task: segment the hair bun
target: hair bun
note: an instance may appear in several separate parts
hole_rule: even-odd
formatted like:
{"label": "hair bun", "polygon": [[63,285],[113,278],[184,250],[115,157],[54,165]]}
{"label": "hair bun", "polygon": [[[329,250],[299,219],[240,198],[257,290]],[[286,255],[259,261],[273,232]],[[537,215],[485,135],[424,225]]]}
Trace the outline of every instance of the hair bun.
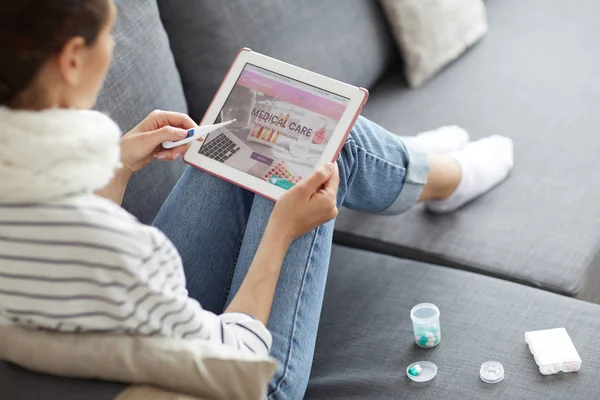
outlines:
{"label": "hair bun", "polygon": [[[0,0],[0,106],[11,104],[31,85],[49,57],[60,52],[66,42],[75,37],[83,37],[87,46],[92,46],[108,20],[112,0],[5,0]],[[39,96],[33,92],[24,101],[39,102]],[[23,104],[24,107],[32,104]]]}

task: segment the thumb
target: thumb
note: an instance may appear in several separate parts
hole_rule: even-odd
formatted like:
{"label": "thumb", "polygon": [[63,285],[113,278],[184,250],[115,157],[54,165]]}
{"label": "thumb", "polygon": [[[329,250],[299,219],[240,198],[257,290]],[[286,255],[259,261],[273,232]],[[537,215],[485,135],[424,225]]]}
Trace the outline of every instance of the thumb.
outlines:
{"label": "thumb", "polygon": [[307,178],[299,183],[301,186],[311,193],[311,194],[315,192],[324,184],[329,180],[334,172],[335,168],[334,163],[328,163],[323,166],[315,171]]}
{"label": "thumb", "polygon": [[156,146],[160,145],[163,141],[176,141],[184,139],[188,136],[188,131],[186,130],[170,126],[165,126],[161,128],[154,131],[146,132],[144,135],[147,141],[150,142],[151,146]]}

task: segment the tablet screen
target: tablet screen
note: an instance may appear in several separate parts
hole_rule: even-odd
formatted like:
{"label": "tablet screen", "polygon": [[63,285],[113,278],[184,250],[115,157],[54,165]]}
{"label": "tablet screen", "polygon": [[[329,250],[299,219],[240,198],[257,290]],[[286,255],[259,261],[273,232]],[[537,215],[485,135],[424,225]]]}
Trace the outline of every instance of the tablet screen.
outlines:
{"label": "tablet screen", "polygon": [[349,99],[247,63],[214,123],[235,119],[235,123],[210,134],[200,148],[199,153],[206,156],[283,188],[288,189],[312,172],[349,103]]}

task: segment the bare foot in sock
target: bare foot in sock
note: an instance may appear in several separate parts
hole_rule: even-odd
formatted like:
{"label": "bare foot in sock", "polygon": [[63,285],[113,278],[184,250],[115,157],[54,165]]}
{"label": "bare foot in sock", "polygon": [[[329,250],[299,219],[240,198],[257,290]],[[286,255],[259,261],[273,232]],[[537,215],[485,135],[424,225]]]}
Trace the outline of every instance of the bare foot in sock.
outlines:
{"label": "bare foot in sock", "polygon": [[425,203],[428,210],[439,213],[445,213],[453,211],[493,188],[505,179],[513,167],[513,144],[510,138],[494,135],[469,144],[463,149],[451,154],[460,165],[462,174],[460,182],[455,191],[448,198],[441,200],[430,200]]}
{"label": "bare foot in sock", "polygon": [[426,153],[431,154],[443,154],[458,151],[464,148],[469,142],[469,134],[463,128],[456,126],[444,126],[435,130],[424,132],[412,137],[405,137],[401,138],[406,142],[414,145]]}

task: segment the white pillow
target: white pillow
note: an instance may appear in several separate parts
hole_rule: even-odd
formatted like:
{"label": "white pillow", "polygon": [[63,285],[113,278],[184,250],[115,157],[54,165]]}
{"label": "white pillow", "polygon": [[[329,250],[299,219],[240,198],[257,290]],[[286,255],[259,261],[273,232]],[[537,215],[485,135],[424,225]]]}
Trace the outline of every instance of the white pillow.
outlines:
{"label": "white pillow", "polygon": [[268,384],[276,369],[276,362],[270,357],[242,353],[223,345],[198,339],[186,340],[103,334],[76,334],[29,330],[15,326],[0,326],[0,358],[30,370],[56,375],[77,378],[87,378],[158,386],[176,392],[213,400],[228,399],[265,399]]}
{"label": "white pillow", "polygon": [[415,87],[420,85],[433,76],[446,65],[461,55],[467,48],[475,43],[484,36],[488,29],[485,6],[482,0],[381,0],[385,13],[392,27],[393,33],[403,58],[405,76],[410,86]]}

